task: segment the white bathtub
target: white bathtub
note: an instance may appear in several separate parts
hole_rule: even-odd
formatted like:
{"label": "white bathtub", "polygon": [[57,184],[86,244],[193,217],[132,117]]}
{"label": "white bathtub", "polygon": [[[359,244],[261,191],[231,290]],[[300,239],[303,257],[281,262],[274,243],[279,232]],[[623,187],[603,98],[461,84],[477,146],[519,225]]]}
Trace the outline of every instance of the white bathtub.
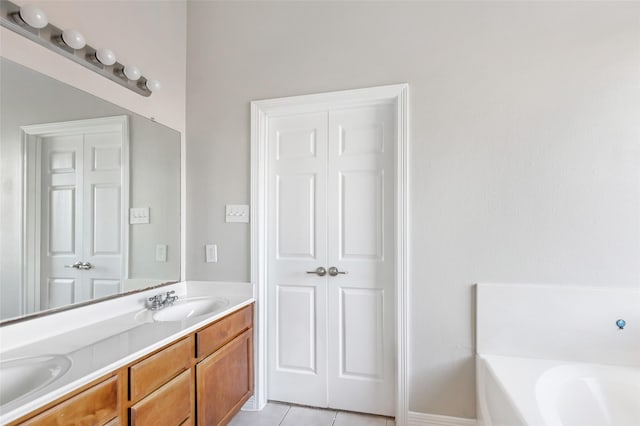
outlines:
{"label": "white bathtub", "polygon": [[630,367],[598,364],[574,363],[562,361],[489,355],[477,355],[477,368],[478,425],[490,426],[640,426],[640,367]]}

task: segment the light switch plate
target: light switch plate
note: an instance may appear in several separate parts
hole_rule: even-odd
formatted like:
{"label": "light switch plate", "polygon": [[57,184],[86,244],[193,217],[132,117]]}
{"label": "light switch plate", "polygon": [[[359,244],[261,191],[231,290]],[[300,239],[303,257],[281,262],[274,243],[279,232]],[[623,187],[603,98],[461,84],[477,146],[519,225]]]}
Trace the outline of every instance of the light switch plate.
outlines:
{"label": "light switch plate", "polygon": [[149,207],[143,208],[130,208],[130,224],[146,224],[150,223],[150,219],[149,214],[150,216]]}
{"label": "light switch plate", "polygon": [[226,205],[226,222],[249,223],[249,205]]}

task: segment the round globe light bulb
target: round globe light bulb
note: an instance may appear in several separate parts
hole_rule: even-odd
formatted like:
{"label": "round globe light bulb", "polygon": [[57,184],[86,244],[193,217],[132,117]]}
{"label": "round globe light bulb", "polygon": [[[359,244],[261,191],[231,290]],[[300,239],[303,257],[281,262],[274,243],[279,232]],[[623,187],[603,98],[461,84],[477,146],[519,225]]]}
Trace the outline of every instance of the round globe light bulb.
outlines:
{"label": "round globe light bulb", "polygon": [[157,80],[152,79],[146,81],[146,86],[150,91],[155,92],[161,89],[161,83]]}
{"label": "round globe light bulb", "polygon": [[70,47],[76,50],[82,49],[86,44],[85,38],[79,31],[71,29],[63,30],[62,37],[63,41]]}
{"label": "round globe light bulb", "polygon": [[134,81],[138,80],[141,76],[141,71],[136,66],[130,65],[128,65],[124,67],[123,72],[124,74],[129,80]]}
{"label": "round globe light bulb", "polygon": [[115,56],[114,52],[109,49],[105,48],[99,48],[96,52],[96,57],[99,62],[105,65],[109,66],[115,64],[116,60],[116,56]]}
{"label": "round globe light bulb", "polygon": [[30,4],[26,4],[20,8],[19,14],[21,18],[25,23],[34,28],[40,29],[46,27],[48,24],[48,20],[46,15],[43,10],[34,5]]}

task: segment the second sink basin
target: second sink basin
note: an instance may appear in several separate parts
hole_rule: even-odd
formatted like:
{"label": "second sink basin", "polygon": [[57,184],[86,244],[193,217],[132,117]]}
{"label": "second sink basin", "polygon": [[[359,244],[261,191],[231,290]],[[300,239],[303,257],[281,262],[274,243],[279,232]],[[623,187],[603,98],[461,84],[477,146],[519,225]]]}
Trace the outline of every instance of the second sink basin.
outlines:
{"label": "second sink basin", "polygon": [[143,322],[156,321],[162,322],[181,321],[220,311],[229,305],[229,300],[224,298],[214,297],[191,297],[178,300],[172,305],[157,311],[153,311],[145,310],[140,312],[136,315],[136,319]]}
{"label": "second sink basin", "polygon": [[44,355],[38,356],[5,360],[0,361],[0,380],[2,391],[0,394],[0,406],[21,398],[51,383],[62,376],[71,366],[71,360],[65,356],[57,355]]}

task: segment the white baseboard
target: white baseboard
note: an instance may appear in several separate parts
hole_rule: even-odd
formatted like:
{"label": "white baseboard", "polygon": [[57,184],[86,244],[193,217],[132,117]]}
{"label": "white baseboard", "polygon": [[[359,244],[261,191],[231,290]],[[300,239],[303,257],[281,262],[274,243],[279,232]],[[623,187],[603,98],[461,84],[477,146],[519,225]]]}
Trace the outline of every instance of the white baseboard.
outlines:
{"label": "white baseboard", "polygon": [[257,411],[261,410],[261,408],[257,406],[257,401],[255,397],[255,395],[252,395],[243,406],[241,409],[243,411]]}
{"label": "white baseboard", "polygon": [[416,412],[409,412],[407,419],[407,426],[476,426],[477,424],[476,419],[461,418]]}

